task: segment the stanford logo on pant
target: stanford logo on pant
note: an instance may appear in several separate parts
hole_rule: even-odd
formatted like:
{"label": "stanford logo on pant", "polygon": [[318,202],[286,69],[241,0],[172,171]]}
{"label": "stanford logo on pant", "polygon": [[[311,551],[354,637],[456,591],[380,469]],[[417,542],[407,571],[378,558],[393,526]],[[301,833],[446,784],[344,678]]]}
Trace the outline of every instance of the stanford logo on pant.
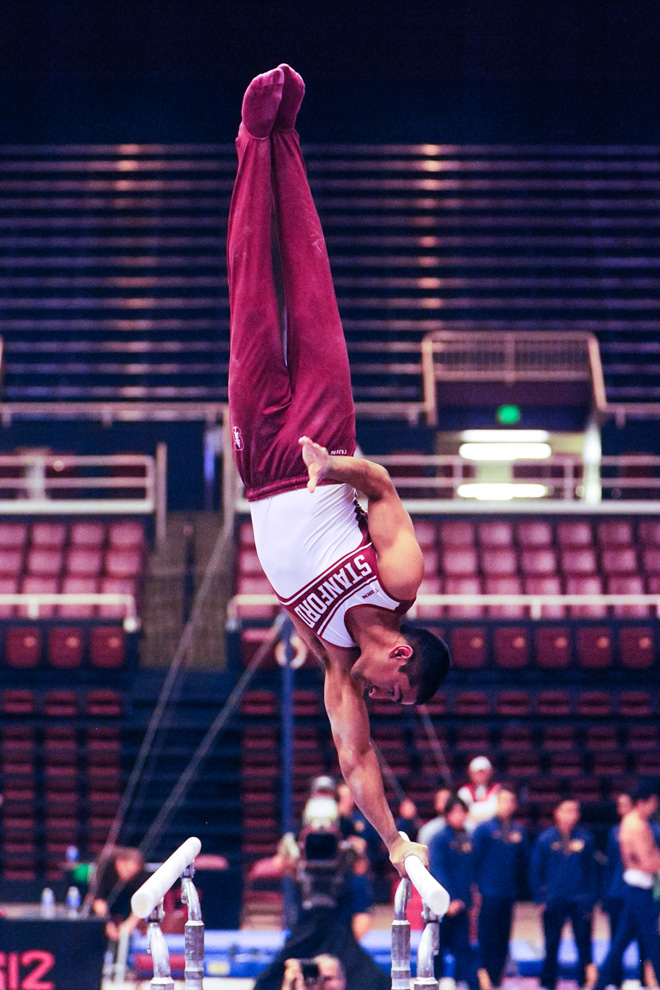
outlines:
{"label": "stanford logo on pant", "polygon": [[232,430],[233,436],[233,440],[234,448],[238,451],[244,450],[244,444],[240,428],[235,426]]}

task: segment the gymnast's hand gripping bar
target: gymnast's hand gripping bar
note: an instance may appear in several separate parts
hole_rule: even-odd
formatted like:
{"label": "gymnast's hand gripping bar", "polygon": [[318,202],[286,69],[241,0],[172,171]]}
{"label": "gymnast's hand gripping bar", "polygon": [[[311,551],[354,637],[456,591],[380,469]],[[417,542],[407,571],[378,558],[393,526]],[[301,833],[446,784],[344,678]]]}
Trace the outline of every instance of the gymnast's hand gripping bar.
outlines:
{"label": "gymnast's hand gripping bar", "polygon": [[184,871],[193,861],[201,849],[201,841],[194,836],[185,841],[133,895],[131,899],[131,909],[138,918],[147,918]]}
{"label": "gymnast's hand gripping bar", "polygon": [[[420,895],[422,900],[440,920],[445,914],[450,902],[450,897],[447,891],[429,872],[418,857],[414,855],[408,855],[404,861],[405,868],[408,876],[413,885]],[[405,833],[401,832],[401,836],[407,841],[409,841]]]}

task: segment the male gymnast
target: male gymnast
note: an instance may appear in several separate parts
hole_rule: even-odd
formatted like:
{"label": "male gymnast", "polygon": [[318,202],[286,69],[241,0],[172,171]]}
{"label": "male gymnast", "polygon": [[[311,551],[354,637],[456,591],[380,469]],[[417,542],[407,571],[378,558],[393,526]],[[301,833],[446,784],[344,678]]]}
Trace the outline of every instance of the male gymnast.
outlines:
{"label": "male gymnast", "polygon": [[[235,459],[250,503],[257,553],[265,573],[303,640],[324,665],[324,699],[343,775],[360,809],[380,834],[398,871],[405,876],[404,858],[413,852],[427,864],[426,847],[405,841],[397,830],[385,796],[379,765],[370,740],[369,720],[363,694],[404,704],[423,704],[432,697],[450,669],[448,647],[432,633],[400,623],[414,601],[423,575],[423,559],[411,522],[385,469],[370,461],[355,457],[355,423],[348,358],[321,227],[308,184],[295,123],[304,93],[303,79],[286,64],[253,79],[245,93],[237,142],[238,170],[231,201],[227,245],[231,321],[229,405]],[[280,329],[272,252],[272,238],[278,243],[285,304],[284,328]],[[366,519],[357,502],[356,490],[368,499]]]}

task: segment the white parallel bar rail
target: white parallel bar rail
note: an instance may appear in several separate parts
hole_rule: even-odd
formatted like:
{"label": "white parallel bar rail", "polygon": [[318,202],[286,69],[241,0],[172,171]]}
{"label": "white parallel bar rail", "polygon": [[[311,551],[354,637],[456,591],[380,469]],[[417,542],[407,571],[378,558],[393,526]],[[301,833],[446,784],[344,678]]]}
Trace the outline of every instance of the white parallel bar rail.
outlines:
{"label": "white parallel bar rail", "polygon": [[[531,619],[543,618],[543,609],[553,606],[599,606],[603,607],[620,606],[655,608],[656,616],[660,618],[660,594],[552,594],[536,595],[514,594],[420,594],[408,613],[409,618],[415,618],[419,607],[438,608],[449,606],[478,607],[483,606],[521,606],[529,609]],[[272,594],[246,594],[234,595],[230,600],[228,608],[228,618],[235,618],[240,607],[280,606],[279,600]]]}
{"label": "white parallel bar rail", "polygon": [[418,857],[410,854],[404,861],[405,868],[409,878],[422,899],[439,919],[445,915],[450,902],[450,896],[448,892],[429,872]]}
{"label": "white parallel bar rail", "polygon": [[147,918],[162,900],[165,895],[185,870],[194,860],[201,850],[201,841],[196,837],[189,837],[131,897],[131,909],[138,918]]}

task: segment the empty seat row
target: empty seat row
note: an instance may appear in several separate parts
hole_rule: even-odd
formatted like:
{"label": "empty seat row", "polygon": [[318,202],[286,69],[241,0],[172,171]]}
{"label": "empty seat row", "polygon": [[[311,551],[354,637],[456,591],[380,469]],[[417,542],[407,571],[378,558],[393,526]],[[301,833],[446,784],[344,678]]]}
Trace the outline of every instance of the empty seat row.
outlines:
{"label": "empty seat row", "polygon": [[28,547],[51,548],[91,548],[100,549],[107,546],[111,548],[144,550],[145,544],[145,533],[143,524],[136,520],[112,520],[107,522],[102,520],[54,521],[39,521],[30,522],[24,521],[0,522],[0,548],[24,550]]}
{"label": "empty seat row", "polygon": [[0,713],[5,716],[23,719],[27,717],[72,717],[79,715],[84,718],[119,718],[124,710],[124,698],[120,692],[107,688],[80,689],[73,691],[61,689],[53,690],[44,690],[24,688],[6,688],[0,692]]}
{"label": "empty seat row", "polygon": [[490,629],[484,626],[458,626],[450,631],[447,636],[451,649],[453,666],[457,669],[483,669],[491,662],[503,669],[525,668],[532,663],[542,669],[565,669],[575,662],[585,669],[609,669],[616,663],[629,670],[648,670],[656,665],[655,630],[650,626],[624,626],[616,630],[608,626],[585,625],[574,627],[533,625],[527,626],[500,626]]}
{"label": "empty seat row", "polygon": [[84,577],[99,577],[103,574],[110,577],[129,577],[138,575],[142,572],[144,557],[142,549],[130,547],[110,547],[106,549],[91,547],[32,547],[25,553],[19,548],[4,548],[0,546],[0,576],[19,576],[23,574],[40,577],[56,577],[62,575]]}
{"label": "empty seat row", "polygon": [[[438,546],[443,548],[477,546],[484,548],[510,547],[543,548],[556,546],[562,549],[598,546],[605,548],[625,547],[629,546],[660,547],[660,522],[652,519],[640,519],[637,523],[628,519],[601,519],[596,520],[574,519],[549,520],[529,519],[514,523],[507,520],[414,520],[415,530],[420,546],[430,548]],[[249,534],[245,529],[242,533],[248,546]]]}
{"label": "empty seat row", "polygon": [[566,577],[599,574],[610,576],[642,573],[652,577],[660,574],[660,547],[649,548],[639,553],[634,547],[609,548],[597,551],[593,548],[570,548],[558,551],[552,547],[523,548],[519,551],[512,547],[477,549],[471,546],[461,547],[452,547],[440,550],[424,549],[425,572],[428,576],[441,575],[450,577],[480,574],[485,577],[536,576],[561,574]]}
{"label": "empty seat row", "polygon": [[125,665],[127,659],[126,636],[122,627],[105,625],[86,628],[71,626],[54,626],[46,631],[37,625],[26,627],[11,627],[7,629],[4,640],[4,662],[7,666],[19,669],[32,669],[43,665],[63,669],[75,669],[87,664],[94,668],[105,669],[116,669]]}
{"label": "empty seat row", "polygon": [[[27,575],[23,578],[0,576],[0,594],[68,594],[81,595],[102,593],[129,595],[139,603],[140,583],[136,577],[105,577],[101,578],[74,576],[67,576],[62,579],[55,577],[40,577]],[[39,616],[46,618],[56,615],[69,618],[110,617],[124,616],[127,612],[125,606],[111,602],[95,605],[74,602],[63,604],[44,604],[39,606]],[[0,617],[4,618],[28,614],[28,606],[0,603]]]}

